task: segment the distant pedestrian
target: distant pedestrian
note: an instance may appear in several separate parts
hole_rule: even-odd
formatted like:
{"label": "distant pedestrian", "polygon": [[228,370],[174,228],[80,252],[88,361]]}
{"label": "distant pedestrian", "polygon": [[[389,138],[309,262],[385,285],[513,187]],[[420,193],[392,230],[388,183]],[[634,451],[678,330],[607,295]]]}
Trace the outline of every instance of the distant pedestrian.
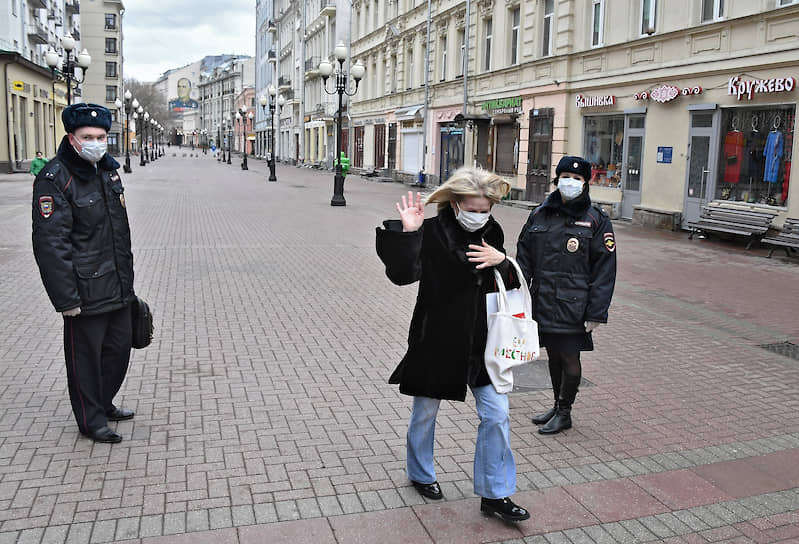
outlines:
{"label": "distant pedestrian", "polygon": [[30,169],[30,173],[36,176],[47,163],[48,161],[43,156],[42,151],[36,151],[36,158],[32,161]]}
{"label": "distant pedestrian", "polygon": [[111,112],[103,106],[81,103],[68,106],[61,115],[67,134],[61,142],[56,157],[45,166],[33,182],[33,249],[44,286],[55,309],[62,314],[64,323],[64,342],[68,388],[74,415],[80,432],[94,441],[113,443],[121,441],[122,437],[107,426],[109,421],[129,420],[135,413],[113,405],[113,400],[124,380],[128,367],[132,338],[131,309],[134,275],[130,233],[123,187],[118,173],[119,163],[107,154],[107,133],[111,126]]}
{"label": "distant pedestrian", "polygon": [[438,216],[426,219],[420,195],[409,192],[397,206],[401,220],[385,220],[383,229],[377,228],[377,251],[386,268],[387,277],[398,286],[419,282],[419,289],[410,329],[407,352],[388,381],[398,385],[401,393],[413,396],[413,405],[407,435],[407,475],[420,495],[435,500],[444,497],[435,475],[434,456],[434,435],[440,400],[464,401],[468,385],[476,401],[479,422],[474,461],[474,492],[481,497],[481,511],[512,522],[528,519],[530,514],[509,499],[516,489],[516,465],[510,446],[510,424],[507,394],[498,394],[491,383],[484,360],[487,333],[486,294],[494,290],[494,267],[498,270],[509,287],[520,285],[503,250],[504,237],[502,229],[490,214],[493,205],[509,192],[510,185],[498,176],[480,169],[462,168],[428,197],[425,204],[438,204]]}
{"label": "distant pedestrian", "polygon": [[517,259],[533,296],[533,317],[538,323],[541,345],[546,347],[555,406],[550,410],[532,418],[533,422],[541,426],[540,434],[555,434],[572,427],[571,408],[577,394],[582,375],[580,352],[593,350],[592,332],[601,324],[606,323],[615,284],[616,268],[616,243],[611,221],[605,212],[591,203],[588,182],[591,177],[591,165],[581,157],[565,156],[559,162],[553,183],[557,187],[540,206],[532,211],[519,237],[517,248]]}

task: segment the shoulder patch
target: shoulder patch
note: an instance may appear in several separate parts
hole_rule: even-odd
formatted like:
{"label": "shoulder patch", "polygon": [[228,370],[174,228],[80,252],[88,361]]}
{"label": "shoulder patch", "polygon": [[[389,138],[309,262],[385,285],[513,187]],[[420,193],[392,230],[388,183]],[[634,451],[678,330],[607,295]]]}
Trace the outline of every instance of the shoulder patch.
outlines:
{"label": "shoulder patch", "polygon": [[604,233],[604,246],[606,247],[607,251],[611,253],[615,251],[616,247],[614,234],[613,232]]}
{"label": "shoulder patch", "polygon": [[44,195],[39,198],[39,205],[40,213],[43,218],[47,219],[53,214],[54,208],[53,201],[53,197],[49,195]]}
{"label": "shoulder patch", "polygon": [[598,211],[601,215],[608,216],[608,213],[602,208],[601,207],[594,204],[592,204],[592,207]]}

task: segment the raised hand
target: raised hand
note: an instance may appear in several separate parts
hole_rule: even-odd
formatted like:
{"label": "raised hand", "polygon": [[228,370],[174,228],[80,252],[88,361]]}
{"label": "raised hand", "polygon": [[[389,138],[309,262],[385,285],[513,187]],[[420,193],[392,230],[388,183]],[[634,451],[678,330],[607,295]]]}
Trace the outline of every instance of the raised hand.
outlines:
{"label": "raised hand", "polygon": [[402,195],[402,203],[397,203],[396,206],[399,212],[403,227],[403,232],[412,232],[418,230],[421,226],[424,220],[424,206],[422,202],[420,193],[416,192],[416,198],[414,203],[413,193],[409,191],[407,197]]}

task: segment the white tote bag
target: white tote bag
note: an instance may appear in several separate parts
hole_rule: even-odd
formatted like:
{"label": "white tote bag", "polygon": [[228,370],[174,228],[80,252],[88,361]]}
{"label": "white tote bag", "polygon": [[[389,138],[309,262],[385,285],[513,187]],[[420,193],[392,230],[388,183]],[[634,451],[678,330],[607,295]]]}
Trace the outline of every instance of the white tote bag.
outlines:
{"label": "white tote bag", "polygon": [[540,356],[540,350],[537,324],[532,318],[532,302],[530,293],[520,268],[514,259],[507,257],[515,268],[522,286],[518,289],[507,291],[501,276],[495,268],[494,273],[498,289],[497,293],[486,294],[488,332],[484,356],[486,368],[495,390],[501,394],[510,392],[513,388],[513,367],[533,361]]}

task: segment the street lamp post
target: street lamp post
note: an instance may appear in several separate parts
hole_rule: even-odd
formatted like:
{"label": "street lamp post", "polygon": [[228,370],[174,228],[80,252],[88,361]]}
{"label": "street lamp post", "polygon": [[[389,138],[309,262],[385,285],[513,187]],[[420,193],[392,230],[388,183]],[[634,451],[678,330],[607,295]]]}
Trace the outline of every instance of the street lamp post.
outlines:
{"label": "street lamp post", "polygon": [[221,162],[224,148],[223,149],[222,131],[222,127],[221,123],[217,125],[217,158],[218,162]]}
{"label": "street lamp post", "polygon": [[[273,182],[277,181],[275,170],[274,135],[274,115],[276,107],[276,102],[275,98],[276,90],[273,84],[268,87],[269,99],[264,94],[260,97],[259,101],[265,114],[268,105],[270,115],[270,119],[269,132],[267,140],[268,146],[268,163],[270,171],[269,181]],[[286,102],[281,94],[277,100],[277,104],[281,106]]]}
{"label": "street lamp post", "polygon": [[156,158],[154,153],[155,141],[155,137],[154,130],[157,123],[155,119],[151,117],[150,122],[150,135],[151,141],[150,150],[150,161],[153,162]]}
{"label": "street lamp post", "polygon": [[227,117],[228,144],[227,146],[228,150],[227,164],[232,164],[231,154],[233,139],[233,115],[229,114]]}
{"label": "street lamp post", "polygon": [[241,110],[236,112],[236,118],[239,122],[242,136],[241,137],[241,145],[242,157],[241,170],[248,170],[246,147],[245,138],[245,126],[247,117],[246,115],[246,111],[243,107]]}
{"label": "street lamp post", "polygon": [[125,162],[123,169],[125,173],[131,173],[132,169],[130,163],[130,115],[132,111],[135,111],[139,104],[137,100],[133,98],[129,88],[124,95],[124,109],[126,117],[126,128],[125,132],[126,140],[125,144],[126,148],[126,155]]}
{"label": "street lamp post", "polygon": [[[59,68],[59,56],[55,50],[51,45],[45,55],[45,61],[51,71],[55,80],[57,69],[61,76],[65,78],[67,90],[67,105],[71,104],[73,81],[80,85],[85,79],[85,74],[92,60],[86,48],[73,56],[73,51],[75,47],[75,40],[70,33],[61,38],[61,43],[66,55]],[[82,68],[82,75],[83,79],[79,79],[75,71],[76,66]]]}
{"label": "street lamp post", "polygon": [[145,130],[144,109],[142,105],[140,104],[136,111],[138,115],[135,117],[138,119],[137,126],[137,130],[139,134],[139,144],[140,166],[145,166],[146,163],[144,155],[145,149],[144,141],[145,137]]}
{"label": "street lamp post", "polygon": [[327,87],[328,78],[334,71],[334,65],[326,59],[322,60],[319,66],[320,73],[323,79],[323,88],[327,94],[338,94],[338,104],[337,119],[338,123],[337,134],[337,147],[335,161],[334,191],[330,206],[346,206],[346,201],[343,194],[344,178],[341,162],[342,118],[343,100],[343,95],[352,96],[357,92],[359,83],[365,73],[365,68],[359,60],[350,70],[350,74],[355,82],[355,87],[350,91],[348,75],[343,68],[347,53],[347,49],[343,42],[339,42],[333,51],[339,65],[335,70],[334,88],[331,92]]}
{"label": "street lamp post", "polygon": [[[249,130],[254,132],[253,120],[254,116],[253,112],[249,112],[247,115],[247,119],[249,120]],[[251,155],[255,156],[255,145],[254,142],[251,146]],[[246,152],[246,143],[245,145],[245,154]]]}

